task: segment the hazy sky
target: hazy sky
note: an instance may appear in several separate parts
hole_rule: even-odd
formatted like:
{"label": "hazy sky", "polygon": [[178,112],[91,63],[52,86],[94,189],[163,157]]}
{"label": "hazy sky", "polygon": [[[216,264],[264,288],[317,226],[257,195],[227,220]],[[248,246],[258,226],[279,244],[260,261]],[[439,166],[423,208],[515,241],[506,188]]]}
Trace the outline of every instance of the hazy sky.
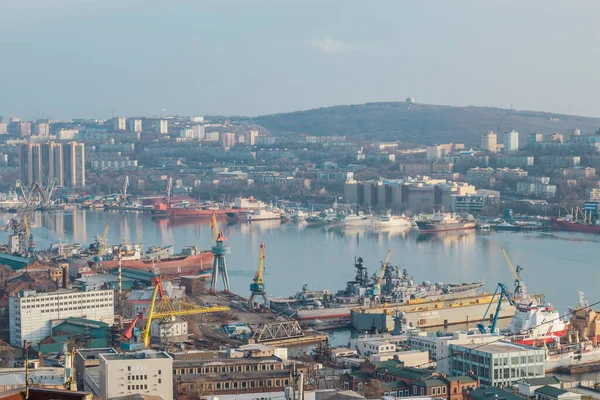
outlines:
{"label": "hazy sky", "polygon": [[600,1],[498,0],[450,1],[252,0],[227,1],[171,0],[0,0],[0,115],[29,118],[110,117],[113,110],[116,115],[156,115],[163,109],[175,115],[235,114],[252,115],[306,109],[329,105],[402,100],[411,95],[420,103],[460,105],[486,105],[600,116],[599,100],[600,86]]}

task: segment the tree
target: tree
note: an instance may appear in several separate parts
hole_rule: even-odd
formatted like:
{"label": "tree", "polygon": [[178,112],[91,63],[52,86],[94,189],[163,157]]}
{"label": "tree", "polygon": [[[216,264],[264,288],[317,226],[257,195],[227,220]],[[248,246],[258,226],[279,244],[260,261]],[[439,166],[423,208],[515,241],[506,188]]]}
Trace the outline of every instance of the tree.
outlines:
{"label": "tree", "polygon": [[363,393],[364,396],[369,399],[377,398],[381,398],[383,391],[383,386],[381,381],[377,379],[372,379],[371,381],[364,386]]}

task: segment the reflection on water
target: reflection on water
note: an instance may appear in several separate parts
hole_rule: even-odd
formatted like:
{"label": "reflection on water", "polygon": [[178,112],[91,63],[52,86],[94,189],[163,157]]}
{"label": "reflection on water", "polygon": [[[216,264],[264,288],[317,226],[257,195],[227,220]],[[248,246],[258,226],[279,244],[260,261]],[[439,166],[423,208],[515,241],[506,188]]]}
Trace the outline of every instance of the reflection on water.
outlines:
{"label": "reflection on water", "polygon": [[[524,269],[522,276],[531,292],[546,293],[547,297],[560,311],[577,302],[577,291],[582,290],[589,292],[591,302],[600,276],[597,261],[600,257],[599,236],[565,232],[491,232],[459,231],[419,237],[418,231],[363,231],[282,224],[278,221],[260,221],[231,225],[222,220],[221,225],[232,251],[226,260],[231,273],[231,286],[235,292],[246,295],[258,264],[260,242],[264,239],[266,246],[265,277],[268,294],[274,296],[289,296],[300,290],[304,282],[314,289],[329,289],[334,292],[344,287],[354,277],[353,256],[363,256],[370,275],[377,272],[388,250],[392,250],[391,263],[407,268],[417,281],[458,282],[485,280],[486,291],[493,291],[499,281],[511,285],[512,276],[501,251],[501,246],[505,246],[514,264],[520,264]],[[32,216],[35,226],[32,230],[37,248],[44,248],[59,241],[80,243],[86,246],[103,233],[106,222],[110,222],[108,237],[110,243],[118,243],[125,239],[150,245],[174,245],[177,251],[188,245],[196,245],[204,249],[210,249],[213,239],[209,220],[186,220],[152,219],[150,215],[135,212],[78,210],[38,213]],[[5,244],[8,239],[8,232],[0,232],[0,240]],[[572,279],[559,279],[567,268]],[[1,215],[5,221],[9,216]]]}

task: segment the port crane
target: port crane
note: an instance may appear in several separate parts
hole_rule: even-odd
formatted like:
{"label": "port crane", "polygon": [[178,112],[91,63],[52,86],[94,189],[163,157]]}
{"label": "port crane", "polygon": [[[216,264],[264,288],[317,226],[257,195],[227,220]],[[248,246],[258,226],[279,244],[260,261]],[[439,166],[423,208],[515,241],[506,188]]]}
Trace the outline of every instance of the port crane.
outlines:
{"label": "port crane", "polygon": [[[498,283],[498,285],[487,308],[481,321],[477,326],[479,332],[483,334],[488,333],[496,334],[496,327],[498,318],[502,308],[502,301],[504,297],[510,305],[513,305],[513,301],[510,293],[506,286],[502,283]],[[495,313],[492,316],[492,321],[490,325],[486,328],[485,323],[485,319],[487,318],[490,308],[494,302],[497,296],[499,296],[497,305]]]}
{"label": "port crane", "polygon": [[171,200],[172,183],[172,179],[170,176],[168,179],[166,191],[167,202],[170,206]]}
{"label": "port crane", "polygon": [[265,290],[265,286],[263,276],[264,270],[265,248],[265,244],[261,241],[260,249],[259,268],[250,286],[251,295],[249,301],[249,307],[254,309],[255,305],[254,301],[256,297],[263,297],[264,309],[269,309],[269,303],[267,295]]}
{"label": "port crane", "polygon": [[127,193],[129,185],[129,178],[127,175],[124,180],[122,189],[121,190],[121,198],[122,200],[126,200],[127,198]]}
{"label": "port crane", "polygon": [[515,288],[513,297],[523,297],[525,294],[525,286],[521,283],[520,272],[524,269],[518,265],[517,265],[516,269],[513,265],[504,247],[501,247],[503,253],[509,267],[514,278],[514,282]]}
{"label": "port crane", "polygon": [[226,262],[225,255],[230,253],[230,247],[225,245],[226,238],[222,230],[219,229],[216,217],[216,214],[213,210],[212,217],[212,224],[213,236],[215,245],[211,248],[214,255],[212,271],[211,272],[211,287],[210,289],[211,293],[216,293],[217,285],[219,276],[222,278],[224,287],[224,292],[230,294],[230,287]]}
{"label": "port crane", "polygon": [[376,278],[375,284],[371,290],[371,296],[379,296],[381,293],[381,284],[384,278],[389,262],[391,255],[391,250],[388,250],[388,252],[385,260],[382,264],[382,266],[379,274]]}
{"label": "port crane", "polygon": [[169,298],[164,291],[161,280],[156,276],[153,280],[154,288],[151,303],[146,320],[144,329],[141,332],[135,325],[144,318],[143,312],[137,315],[127,329],[123,332],[123,336],[127,339],[134,337],[140,337],[145,347],[150,347],[150,331],[151,325],[153,320],[168,321],[176,317],[228,311],[230,308],[226,306],[216,306],[204,307],[191,303],[186,302],[182,300]]}

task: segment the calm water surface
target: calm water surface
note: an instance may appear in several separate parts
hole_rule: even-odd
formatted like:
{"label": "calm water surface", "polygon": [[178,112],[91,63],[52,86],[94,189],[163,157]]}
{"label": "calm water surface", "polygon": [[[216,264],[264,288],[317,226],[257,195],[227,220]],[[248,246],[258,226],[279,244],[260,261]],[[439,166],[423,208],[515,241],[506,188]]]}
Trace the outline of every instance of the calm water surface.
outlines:
{"label": "calm water surface", "polygon": [[[523,266],[522,277],[531,293],[545,293],[549,301],[562,313],[577,302],[579,289],[585,291],[590,302],[600,301],[600,293],[596,290],[600,282],[600,236],[566,232],[490,233],[470,232],[442,234],[423,238],[414,231],[407,232],[395,231],[371,232],[304,227],[271,221],[230,225],[220,222],[232,251],[227,257],[232,291],[246,295],[258,265],[260,241],[266,244],[265,277],[267,293],[273,296],[289,296],[295,294],[305,283],[312,289],[340,290],[354,275],[353,263],[355,255],[363,258],[371,274],[377,271],[388,250],[392,250],[391,263],[406,268],[419,281],[443,282],[484,281],[486,290],[493,291],[499,281],[512,286],[513,279],[502,253],[501,246],[506,248],[514,264]],[[144,243],[145,248],[154,244],[175,245],[177,252],[185,245],[197,245],[205,250],[212,246],[212,233],[208,221],[187,221],[153,220],[150,215],[133,212],[105,211],[75,211],[63,212],[37,213],[33,220],[34,226],[32,230],[37,249],[58,241],[88,244],[103,232],[106,222],[110,222],[108,238],[113,245],[125,238],[130,242]],[[1,242],[7,242],[7,235],[4,231],[0,237]]]}

